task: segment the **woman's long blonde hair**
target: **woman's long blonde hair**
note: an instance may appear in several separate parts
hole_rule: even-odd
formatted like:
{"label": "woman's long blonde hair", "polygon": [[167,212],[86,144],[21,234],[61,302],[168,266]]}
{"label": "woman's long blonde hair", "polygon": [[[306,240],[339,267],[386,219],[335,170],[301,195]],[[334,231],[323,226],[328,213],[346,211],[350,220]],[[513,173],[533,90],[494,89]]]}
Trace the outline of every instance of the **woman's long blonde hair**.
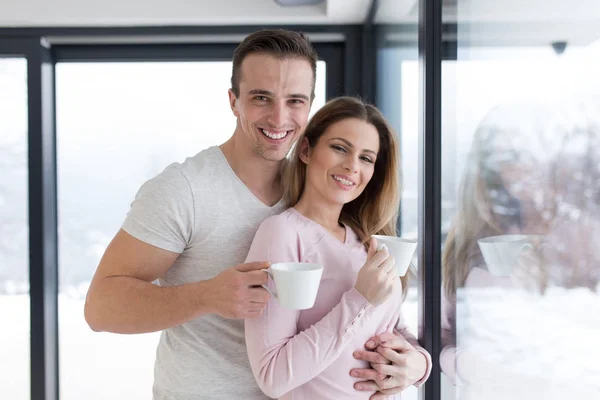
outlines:
{"label": "woman's long blonde hair", "polygon": [[[363,243],[367,243],[373,234],[396,236],[396,225],[399,207],[401,176],[396,136],[389,124],[377,108],[354,97],[339,97],[326,103],[311,119],[298,141],[284,170],[284,199],[290,208],[297,204],[303,194],[306,178],[306,164],[300,160],[301,143],[306,139],[311,149],[316,146],[320,138],[330,126],[340,121],[348,119],[357,119],[367,122],[375,127],[378,133],[380,144],[372,178],[363,191],[356,199],[344,205],[341,212],[340,221],[346,224],[354,230]],[[408,286],[407,276],[402,278],[403,291],[405,294]]]}
{"label": "woman's long blonde hair", "polygon": [[547,120],[548,110],[530,105],[503,105],[491,110],[480,124],[475,133],[471,150],[468,156],[457,200],[457,209],[446,239],[442,255],[442,277],[445,294],[449,300],[454,300],[457,288],[463,286],[472,267],[484,263],[476,241],[485,237],[506,234],[512,228],[520,228],[522,223],[522,212],[519,201],[509,193],[501,173],[503,167],[517,162],[522,158],[533,159],[537,169],[545,168],[539,160],[550,158],[551,148],[556,148],[556,140],[552,133]]}

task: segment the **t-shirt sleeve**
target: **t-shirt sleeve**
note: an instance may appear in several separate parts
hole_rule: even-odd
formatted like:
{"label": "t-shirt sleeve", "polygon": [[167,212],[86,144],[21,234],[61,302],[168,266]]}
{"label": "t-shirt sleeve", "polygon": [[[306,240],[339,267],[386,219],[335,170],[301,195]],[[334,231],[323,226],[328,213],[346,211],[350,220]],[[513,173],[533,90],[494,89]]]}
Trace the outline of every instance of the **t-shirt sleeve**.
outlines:
{"label": "t-shirt sleeve", "polygon": [[176,253],[181,253],[190,241],[195,223],[194,206],[194,200],[190,184],[187,178],[176,164],[172,164],[161,173],[143,184],[138,191],[122,226],[123,230],[132,236],[144,242],[159,248]]}

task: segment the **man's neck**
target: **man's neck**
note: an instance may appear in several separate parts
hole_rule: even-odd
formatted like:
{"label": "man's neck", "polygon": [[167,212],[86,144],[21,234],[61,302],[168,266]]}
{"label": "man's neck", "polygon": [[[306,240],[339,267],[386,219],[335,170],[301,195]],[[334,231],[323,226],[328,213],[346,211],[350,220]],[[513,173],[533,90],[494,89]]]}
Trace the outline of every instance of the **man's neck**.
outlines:
{"label": "man's neck", "polygon": [[260,201],[269,206],[276,204],[280,199],[282,195],[282,190],[280,178],[280,174],[281,162],[271,161],[266,160],[261,157],[252,149],[248,148],[246,144],[240,143],[236,140],[235,135],[219,147],[220,148],[232,169],[237,176]]}

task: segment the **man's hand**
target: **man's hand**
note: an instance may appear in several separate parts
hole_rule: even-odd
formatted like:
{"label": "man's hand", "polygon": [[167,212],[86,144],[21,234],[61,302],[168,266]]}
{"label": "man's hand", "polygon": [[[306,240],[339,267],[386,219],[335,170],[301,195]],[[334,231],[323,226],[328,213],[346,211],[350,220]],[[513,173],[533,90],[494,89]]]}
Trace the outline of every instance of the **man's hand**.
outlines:
{"label": "man's hand", "polygon": [[355,358],[368,361],[373,369],[352,369],[350,375],[367,380],[355,383],[355,389],[362,391],[378,391],[369,400],[384,400],[389,396],[400,392],[423,378],[427,370],[427,360],[423,354],[417,350],[403,337],[387,332],[369,339],[365,347],[369,350],[353,352]]}
{"label": "man's hand", "polygon": [[267,285],[268,277],[267,272],[263,270],[269,267],[270,263],[266,262],[253,262],[251,263],[242,264],[226,269],[214,278],[203,282],[202,289],[206,291],[206,297],[208,305],[212,312],[225,318],[234,319],[240,319],[256,317],[261,315],[266,306],[269,299],[269,295],[266,289],[260,285]]}

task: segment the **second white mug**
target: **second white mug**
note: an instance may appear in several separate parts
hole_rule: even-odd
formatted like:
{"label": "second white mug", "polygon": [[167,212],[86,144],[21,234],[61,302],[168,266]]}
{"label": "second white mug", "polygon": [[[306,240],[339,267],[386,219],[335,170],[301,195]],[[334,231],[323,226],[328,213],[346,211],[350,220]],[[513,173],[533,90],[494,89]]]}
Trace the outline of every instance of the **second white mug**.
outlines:
{"label": "second white mug", "polygon": [[373,235],[373,236],[377,241],[379,249],[384,244],[387,248],[389,253],[395,260],[395,264],[398,276],[404,276],[409,268],[412,258],[417,247],[418,242],[414,240],[396,237],[395,236]]}

